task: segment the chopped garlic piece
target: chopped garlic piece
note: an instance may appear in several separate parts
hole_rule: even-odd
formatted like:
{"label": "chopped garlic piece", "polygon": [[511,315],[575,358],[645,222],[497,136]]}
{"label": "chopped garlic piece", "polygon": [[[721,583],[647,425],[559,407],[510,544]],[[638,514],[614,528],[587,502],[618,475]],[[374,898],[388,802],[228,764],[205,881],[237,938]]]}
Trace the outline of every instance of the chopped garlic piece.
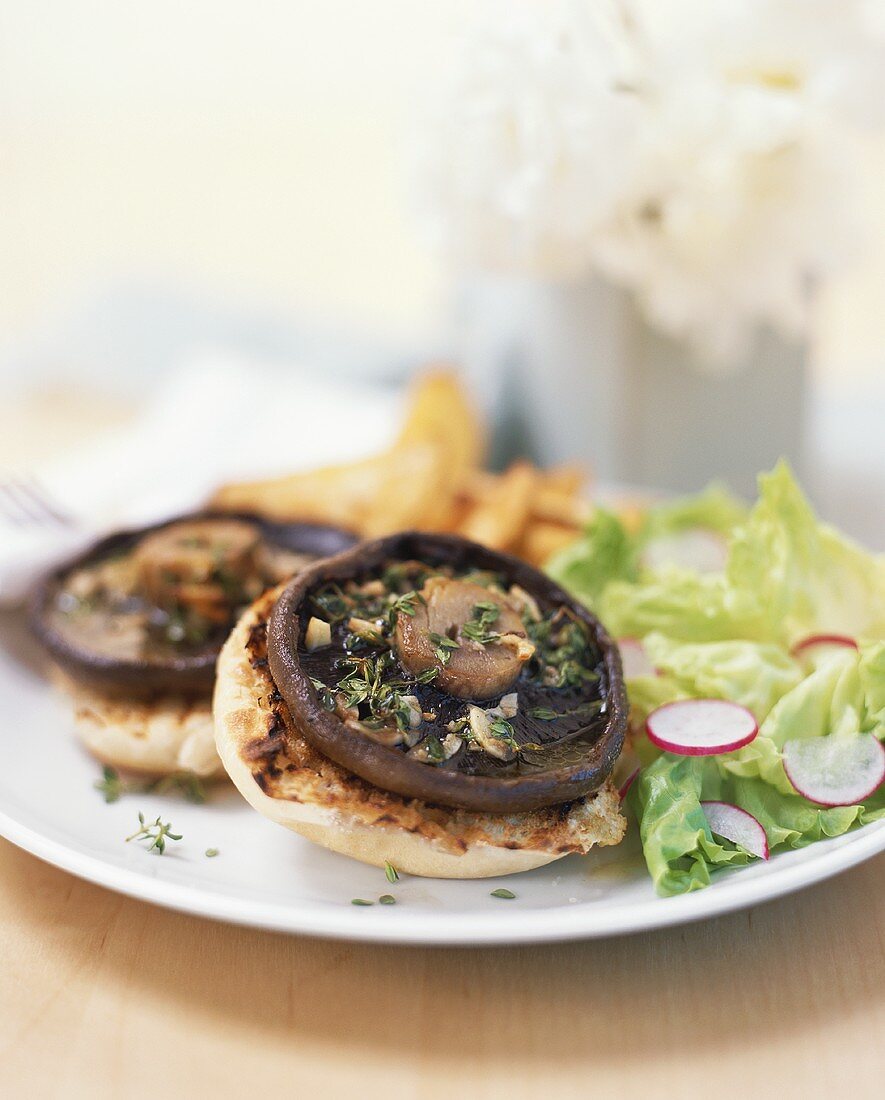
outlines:
{"label": "chopped garlic piece", "polygon": [[382,641],[383,637],[381,623],[356,617],[351,617],[348,621],[347,625],[349,630],[363,640],[374,643]]}
{"label": "chopped garlic piece", "polygon": [[512,692],[502,697],[497,709],[502,717],[506,719],[514,717],[518,711],[518,693]]}
{"label": "chopped garlic piece", "polygon": [[533,621],[538,622],[542,617],[541,611],[537,602],[531,594],[524,590],[521,586],[515,584],[510,587],[508,595],[510,601],[521,615],[530,617]]}
{"label": "chopped garlic piece", "polygon": [[491,718],[487,712],[475,705],[470,704],[468,713],[471,732],[475,740],[483,750],[492,756],[503,761],[508,761],[513,759],[515,755],[513,748],[502,739],[494,734],[491,728]]}
{"label": "chopped garlic piece", "polygon": [[331,627],[329,623],[316,617],[312,617],[308,622],[305,634],[304,643],[307,649],[311,651],[331,644]]}
{"label": "chopped garlic piece", "polygon": [[513,651],[520,662],[524,662],[530,659],[533,655],[535,651],[535,647],[533,643],[521,635],[511,633],[500,635],[499,644],[509,648]]}
{"label": "chopped garlic piece", "polygon": [[416,729],[421,725],[423,718],[422,708],[418,697],[414,695],[401,695],[401,699],[408,709],[409,713],[408,722],[410,729]]}

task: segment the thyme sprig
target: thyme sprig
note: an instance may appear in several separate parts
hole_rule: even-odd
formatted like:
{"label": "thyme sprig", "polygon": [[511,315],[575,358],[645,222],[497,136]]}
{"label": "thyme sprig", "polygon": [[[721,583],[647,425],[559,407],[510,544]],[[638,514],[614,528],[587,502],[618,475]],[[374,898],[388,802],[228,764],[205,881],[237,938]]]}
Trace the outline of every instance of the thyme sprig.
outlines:
{"label": "thyme sprig", "polygon": [[[385,723],[393,721],[400,730],[410,729],[414,706],[405,698],[412,692],[399,690],[414,688],[414,682],[400,679],[385,680],[384,676],[394,663],[393,655],[389,651],[376,656],[350,654],[342,660],[341,665],[348,670],[337,686],[343,697],[344,708],[362,707],[366,713],[360,716],[364,719],[372,719]],[[424,678],[419,677],[417,682],[428,683],[432,677]]]}
{"label": "thyme sprig", "polygon": [[390,607],[389,616],[390,625],[394,627],[396,619],[399,614],[403,614],[409,617],[414,617],[416,610],[416,603],[419,598],[418,593],[413,590],[406,593],[396,598]]}
{"label": "thyme sprig", "polygon": [[334,693],[329,687],[320,680],[310,676],[311,683],[316,691],[323,707],[330,712],[335,710],[336,704]]}
{"label": "thyme sprig", "polygon": [[150,841],[146,850],[162,856],[165,852],[167,840],[178,841],[182,840],[182,834],[173,833],[171,823],[161,821],[159,814],[153,823],[148,823],[143,813],[138,812],[139,828],[124,840],[128,843],[132,841]]}
{"label": "thyme sprig", "polygon": [[564,607],[552,617],[527,624],[527,634],[536,647],[533,661],[537,666],[544,682],[550,686],[579,688],[598,681],[599,675],[595,670],[596,658],[583,624],[574,618],[568,609]]}
{"label": "thyme sprig", "polygon": [[548,721],[575,716],[585,718],[591,717],[599,713],[603,708],[604,704],[602,700],[595,700],[583,703],[575,707],[561,711],[557,711],[550,707],[542,706],[531,708],[527,711],[528,716],[541,721]]}
{"label": "thyme sprig", "polygon": [[491,644],[499,640],[501,636],[499,632],[490,629],[497,621],[500,616],[500,608],[498,604],[492,601],[481,601],[474,606],[471,619],[464,623],[460,632],[462,636],[483,646]]}
{"label": "thyme sprig", "polygon": [[116,770],[106,765],[103,769],[103,778],[95,782],[93,786],[97,790],[101,792],[106,803],[110,804],[118,801],[124,792],[124,784]]}
{"label": "thyme sprig", "polygon": [[102,794],[106,803],[116,803],[123,795],[136,793],[143,794],[158,794],[179,793],[188,801],[198,804],[204,803],[207,799],[207,793],[204,785],[197,776],[186,772],[178,772],[146,782],[124,780],[113,767],[103,766],[102,779],[94,782],[94,788]]}

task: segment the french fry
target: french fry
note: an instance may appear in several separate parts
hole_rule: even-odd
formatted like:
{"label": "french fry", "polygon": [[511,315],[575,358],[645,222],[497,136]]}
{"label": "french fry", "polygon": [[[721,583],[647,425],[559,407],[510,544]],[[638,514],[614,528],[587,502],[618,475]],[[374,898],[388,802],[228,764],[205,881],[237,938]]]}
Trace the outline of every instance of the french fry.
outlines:
{"label": "french fry", "polygon": [[302,519],[337,524],[369,536],[410,527],[450,530],[458,515],[457,493],[483,454],[483,428],[455,374],[437,371],[421,377],[413,388],[404,426],[392,447],[378,456],[359,462],[285,477],[225,486],[216,493],[211,503],[219,509],[254,511],[276,520]]}
{"label": "french fry", "polygon": [[507,549],[517,543],[529,517],[533,493],[537,482],[538,472],[529,462],[517,461],[497,479],[492,490],[469,511],[460,531],[464,536],[494,549]]}
{"label": "french fry", "polygon": [[447,468],[444,451],[432,443],[422,444],[417,443],[409,446],[401,445],[389,453],[386,474],[365,511],[360,527],[361,532],[367,537],[375,537],[407,529],[437,529],[444,525],[449,517],[454,497],[451,485],[451,471]]}
{"label": "french fry", "polygon": [[577,465],[565,464],[547,469],[544,473],[545,487],[573,497],[578,496],[585,488],[588,479],[586,471]]}
{"label": "french fry", "polygon": [[418,444],[431,443],[445,450],[454,481],[460,482],[467,472],[479,466],[485,450],[485,434],[483,426],[456,375],[445,371],[435,371],[421,376],[413,388],[405,422],[397,440],[396,447],[406,447]]}
{"label": "french fry", "polygon": [[386,453],[357,463],[338,466],[266,480],[227,485],[218,490],[211,501],[213,507],[227,511],[253,511],[270,519],[284,521],[299,519],[340,525],[353,530],[360,530],[368,508],[387,478],[390,459]]}
{"label": "french fry", "polygon": [[553,555],[573,542],[580,533],[578,528],[544,521],[531,522],[524,532],[522,539],[515,551],[517,555],[537,567],[542,567]]}
{"label": "french fry", "polygon": [[570,493],[565,493],[556,488],[550,487],[542,482],[532,500],[531,511],[533,518],[559,523],[568,526],[582,526],[592,509],[587,501],[576,497]]}
{"label": "french fry", "polygon": [[496,549],[511,550],[538,566],[576,537],[592,510],[581,494],[586,477],[579,467],[563,466],[542,472],[527,461],[517,461],[501,475],[484,470],[479,466],[484,450],[484,429],[455,374],[435,370],[419,379],[413,387],[403,427],[392,446],[377,456],[355,463],[285,477],[225,486],[215,496],[211,504],[221,509],[251,511],[279,520],[299,519],[336,524],[370,537],[410,528],[455,532]]}

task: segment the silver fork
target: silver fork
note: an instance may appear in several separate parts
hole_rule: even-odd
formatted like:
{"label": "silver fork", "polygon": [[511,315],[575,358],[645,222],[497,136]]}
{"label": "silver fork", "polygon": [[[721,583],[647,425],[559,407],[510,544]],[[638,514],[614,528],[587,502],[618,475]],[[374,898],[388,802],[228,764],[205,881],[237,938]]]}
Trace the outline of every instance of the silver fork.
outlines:
{"label": "silver fork", "polygon": [[29,475],[14,475],[0,479],[0,519],[20,528],[35,527],[71,528],[76,525],[73,517],[53,501],[52,497],[38,481]]}

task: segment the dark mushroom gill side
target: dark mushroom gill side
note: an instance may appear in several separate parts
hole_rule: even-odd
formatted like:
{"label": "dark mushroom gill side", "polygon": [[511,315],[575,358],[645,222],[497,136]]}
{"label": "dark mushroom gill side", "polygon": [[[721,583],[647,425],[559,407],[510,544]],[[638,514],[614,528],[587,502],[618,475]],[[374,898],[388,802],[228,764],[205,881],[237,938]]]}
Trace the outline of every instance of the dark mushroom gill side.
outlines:
{"label": "dark mushroom gill side", "polygon": [[[443,805],[497,813],[517,812],[567,802],[596,790],[609,775],[622,748],[627,721],[627,704],[619,653],[599,620],[546,576],[522,562],[455,536],[408,532],[359,545],[337,557],[316,563],[293,580],[280,596],[269,621],[268,650],[271,672],[302,736],[330,758],[380,788]],[[466,570],[490,570],[501,574],[548,606],[566,607],[582,624],[600,656],[604,719],[571,731],[566,748],[550,752],[545,767],[544,754],[516,774],[472,774],[446,767],[430,766],[348,728],[336,714],[327,710],[312,683],[301,646],[311,613],[308,603],[310,596],[328,582],[344,582],[378,574],[389,562],[414,560]]]}
{"label": "dark mushroom gill side", "polygon": [[97,651],[59,626],[53,611],[68,579],[77,571],[117,556],[133,553],[143,540],[186,521],[240,521],[256,526],[262,540],[280,550],[317,559],[336,554],[355,544],[356,535],[332,526],[303,523],[282,523],[270,522],[250,513],[199,511],[140,528],[115,532],[46,574],[35,586],[29,601],[29,620],[32,631],[56,663],[74,679],[104,691],[135,698],[149,697],[159,693],[172,693],[189,696],[206,696],[214,683],[216,659],[228,631],[221,625],[217,635],[204,644],[179,653],[170,652],[132,657]]}

